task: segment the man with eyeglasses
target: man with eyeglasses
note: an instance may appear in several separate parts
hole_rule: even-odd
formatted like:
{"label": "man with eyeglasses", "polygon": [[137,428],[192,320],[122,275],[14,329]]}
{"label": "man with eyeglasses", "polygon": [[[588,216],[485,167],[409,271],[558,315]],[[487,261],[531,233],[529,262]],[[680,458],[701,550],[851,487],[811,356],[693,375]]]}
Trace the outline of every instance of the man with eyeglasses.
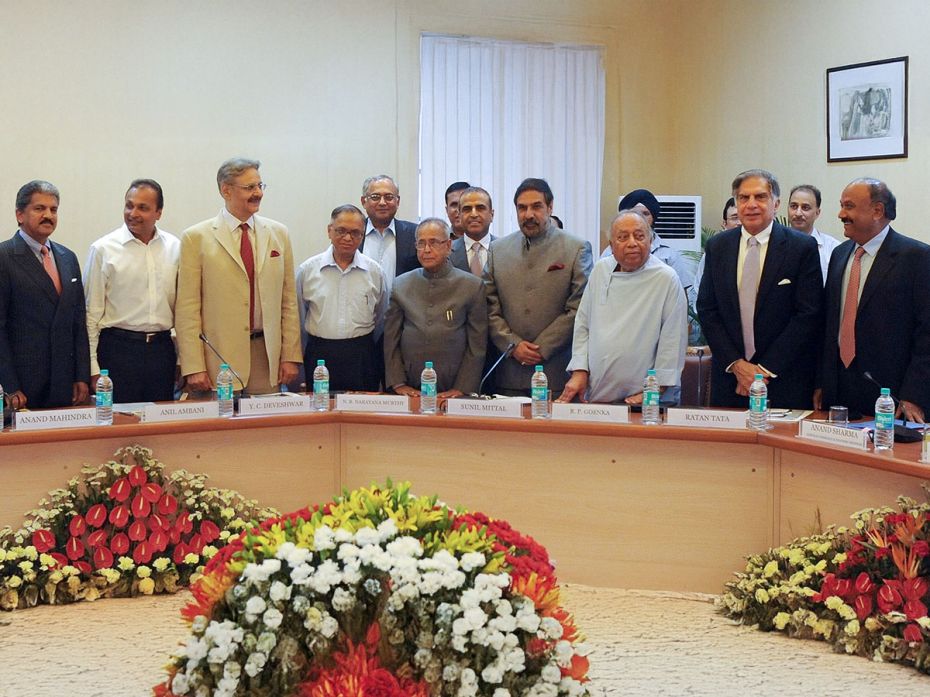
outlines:
{"label": "man with eyeglasses", "polygon": [[287,229],[283,224],[258,215],[265,188],[259,173],[260,164],[257,160],[234,158],[223,163],[217,173],[217,185],[225,204],[219,214],[188,229],[182,234],[176,307],[176,328],[181,368],[188,389],[194,394],[211,392],[221,361],[200,337],[205,337],[238,375],[235,387],[247,394],[259,394],[279,391],[280,385],[291,383],[297,376],[301,359],[292,249]]}
{"label": "man with eyeglasses", "polygon": [[330,389],[334,391],[379,391],[382,375],[379,349],[374,339],[375,330],[382,322],[387,301],[386,283],[381,269],[377,262],[359,251],[364,235],[366,219],[362,211],[353,205],[347,204],[333,209],[327,230],[331,244],[323,253],[309,258],[298,267],[296,284],[304,347],[304,365],[308,383],[319,358],[325,360],[330,374]]}
{"label": "man with eyeglasses", "polygon": [[428,218],[420,223],[416,230],[416,246],[421,268],[399,276],[395,282],[385,320],[384,346],[385,384],[398,394],[419,395],[419,377],[426,361],[432,361],[437,374],[437,396],[442,400],[476,392],[481,379],[487,339],[487,307],[484,284],[480,277],[453,267],[449,260],[451,248],[451,228],[439,218]]}
{"label": "man with eyeglasses", "polygon": [[368,216],[365,226],[365,235],[360,248],[365,254],[376,261],[382,269],[389,293],[395,277],[419,267],[415,244],[416,224],[395,218],[400,202],[399,190],[393,179],[384,173],[367,178],[363,184],[361,202]]}

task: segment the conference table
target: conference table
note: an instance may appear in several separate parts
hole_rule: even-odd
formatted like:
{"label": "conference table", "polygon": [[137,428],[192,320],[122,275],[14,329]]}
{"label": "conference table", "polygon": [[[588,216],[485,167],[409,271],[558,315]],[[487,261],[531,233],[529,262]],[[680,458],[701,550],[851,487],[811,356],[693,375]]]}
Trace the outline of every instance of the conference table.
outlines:
{"label": "conference table", "polygon": [[23,516],[51,489],[61,487],[85,465],[107,462],[118,448],[132,444],[146,445],[167,468],[208,474],[210,485],[232,489],[284,512],[327,500],[342,490],[387,480],[412,482],[414,492],[506,520],[547,547],[563,580],[597,586],[718,593],[734,571],[743,570],[745,556],[817,531],[830,524],[846,524],[852,512],[871,506],[893,505],[899,494],[924,499],[922,484],[930,478],[930,466],[919,463],[919,444],[897,444],[892,453],[874,453],[798,439],[798,424],[779,425],[769,432],[668,426],[643,426],[633,414],[629,424],[438,415],[331,412],[142,424],[134,417],[118,416],[113,426],[0,433],[0,525],[20,526]]}

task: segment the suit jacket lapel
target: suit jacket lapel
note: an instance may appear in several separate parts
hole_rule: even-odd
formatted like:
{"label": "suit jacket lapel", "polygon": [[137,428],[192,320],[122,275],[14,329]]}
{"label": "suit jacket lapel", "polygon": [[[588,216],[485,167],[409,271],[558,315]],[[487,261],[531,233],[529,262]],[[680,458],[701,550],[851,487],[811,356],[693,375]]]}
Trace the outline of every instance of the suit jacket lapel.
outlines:
{"label": "suit jacket lapel", "polygon": [[756,299],[757,308],[777,282],[781,280],[780,274],[784,261],[788,234],[777,224],[773,226],[769,241]]}
{"label": "suit jacket lapel", "polygon": [[888,233],[877,254],[869,272],[859,300],[858,308],[863,307],[874,294],[876,290],[893,271],[899,253],[897,235],[892,228]]}
{"label": "suit jacket lapel", "polygon": [[256,240],[256,248],[255,271],[256,277],[261,273],[264,263],[269,253],[269,249],[271,242],[271,231],[269,227],[256,216],[254,216]]}
{"label": "suit jacket lapel", "polygon": [[737,311],[737,319],[739,316],[738,311],[740,306],[739,299],[739,289],[737,281],[737,276],[738,258],[741,241],[740,231],[737,229],[736,234],[731,236],[727,239],[725,248],[721,250],[724,265],[723,272],[723,279],[725,279],[725,291],[732,305]]}
{"label": "suit jacket lapel", "polygon": [[77,277],[76,269],[73,269],[63,248],[55,242],[50,242],[53,251],[62,289],[59,306],[62,307],[69,307],[72,303],[72,296],[75,291],[76,282],[71,281]]}
{"label": "suit jacket lapel", "polygon": [[[41,263],[36,257],[32,250],[20,236],[18,231],[15,236],[15,254],[21,258],[20,266],[28,277],[42,290],[51,302],[58,304],[59,296],[51,279]],[[58,253],[53,251],[57,264]]]}
{"label": "suit jacket lapel", "polygon": [[213,231],[218,243],[223,247],[234,261],[242,270],[245,275],[246,271],[242,261],[238,246],[235,241],[231,231],[228,227],[222,214],[219,214],[213,224]]}

